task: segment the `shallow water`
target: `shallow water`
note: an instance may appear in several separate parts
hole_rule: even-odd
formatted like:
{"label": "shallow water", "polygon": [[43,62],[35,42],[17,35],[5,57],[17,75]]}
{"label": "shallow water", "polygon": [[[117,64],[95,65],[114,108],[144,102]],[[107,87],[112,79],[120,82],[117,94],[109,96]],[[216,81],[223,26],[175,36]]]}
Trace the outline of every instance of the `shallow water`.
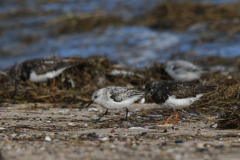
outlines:
{"label": "shallow water", "polygon": [[[219,33],[201,36],[201,32],[206,28],[205,24],[197,24],[192,26],[186,31],[179,33],[171,31],[158,31],[143,27],[137,26],[132,26],[114,27],[110,26],[104,29],[96,29],[92,31],[84,33],[76,33],[54,36],[50,33],[50,29],[45,23],[59,16],[70,12],[77,13],[83,13],[97,11],[102,11],[119,15],[125,18],[133,17],[142,14],[151,9],[163,0],[147,1],[149,0],[106,0],[72,1],[68,2],[64,1],[57,1],[54,3],[48,3],[44,0],[38,1],[23,1],[20,3],[15,0],[5,0],[0,3],[0,14],[5,14],[17,10],[31,10],[39,12],[51,11],[50,15],[41,15],[35,16],[30,14],[23,16],[19,15],[14,17],[2,20],[0,27],[4,30],[1,35],[0,42],[0,68],[5,68],[27,59],[33,58],[44,57],[54,55],[65,57],[77,55],[83,57],[87,57],[91,55],[98,55],[107,56],[112,60],[131,67],[142,66],[152,61],[164,62],[170,58],[172,54],[181,53],[186,53],[190,52],[196,55],[204,56],[215,55],[220,55],[224,57],[234,57],[240,55],[240,35],[235,35],[227,38]],[[37,35],[37,39],[30,43],[23,43],[23,37]],[[198,43],[194,42],[206,37],[214,40],[210,42]],[[224,3],[233,1],[215,0],[210,3]]]}

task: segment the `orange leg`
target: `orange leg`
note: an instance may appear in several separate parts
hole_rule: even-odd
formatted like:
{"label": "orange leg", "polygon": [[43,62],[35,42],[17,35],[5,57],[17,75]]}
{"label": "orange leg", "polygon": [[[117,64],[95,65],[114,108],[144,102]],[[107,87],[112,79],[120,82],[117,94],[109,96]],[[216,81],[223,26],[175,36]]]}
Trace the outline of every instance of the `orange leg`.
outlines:
{"label": "orange leg", "polygon": [[42,90],[42,86],[43,86],[41,82],[39,85],[40,90],[41,88]]}
{"label": "orange leg", "polygon": [[164,121],[163,122],[159,122],[160,124],[164,123],[162,124],[168,123],[168,122],[172,117],[178,113],[177,111],[173,111],[175,112],[168,118]]}
{"label": "orange leg", "polygon": [[53,77],[52,89],[53,90],[54,90],[55,82],[56,84],[56,79],[54,78]]}
{"label": "orange leg", "polygon": [[170,122],[173,123],[178,123],[178,111],[176,111],[176,115],[174,121]]}

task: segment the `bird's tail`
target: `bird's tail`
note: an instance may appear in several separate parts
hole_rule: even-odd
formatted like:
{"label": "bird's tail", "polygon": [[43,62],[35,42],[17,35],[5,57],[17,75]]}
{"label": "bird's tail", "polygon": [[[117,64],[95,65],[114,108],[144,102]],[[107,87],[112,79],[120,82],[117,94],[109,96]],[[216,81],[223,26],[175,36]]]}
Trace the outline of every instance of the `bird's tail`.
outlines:
{"label": "bird's tail", "polygon": [[0,71],[0,75],[1,74],[5,76],[7,76],[7,73],[3,71]]}
{"label": "bird's tail", "polygon": [[141,91],[136,91],[137,95],[141,95],[138,101],[138,103],[143,104],[145,101],[145,90],[139,90]]}

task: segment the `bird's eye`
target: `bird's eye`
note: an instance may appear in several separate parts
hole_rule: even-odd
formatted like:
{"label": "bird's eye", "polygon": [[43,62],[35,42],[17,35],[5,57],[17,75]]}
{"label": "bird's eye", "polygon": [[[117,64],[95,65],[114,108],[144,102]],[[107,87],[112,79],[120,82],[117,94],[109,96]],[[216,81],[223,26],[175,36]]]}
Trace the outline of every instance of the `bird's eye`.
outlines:
{"label": "bird's eye", "polygon": [[97,96],[93,97],[96,98],[97,98]]}

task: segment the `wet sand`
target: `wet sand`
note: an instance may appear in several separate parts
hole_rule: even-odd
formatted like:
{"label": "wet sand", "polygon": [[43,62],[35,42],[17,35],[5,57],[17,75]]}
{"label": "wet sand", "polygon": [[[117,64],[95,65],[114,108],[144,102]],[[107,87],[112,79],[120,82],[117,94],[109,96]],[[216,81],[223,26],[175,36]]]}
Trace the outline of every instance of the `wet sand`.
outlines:
{"label": "wet sand", "polygon": [[[123,119],[126,111],[112,111],[97,124],[91,122],[106,110],[95,104],[88,110],[83,107],[77,108],[60,108],[60,105],[44,104],[10,104],[6,103],[0,110],[1,118],[0,138],[1,154],[0,159],[23,159],[27,160],[34,159],[38,160],[47,159],[149,159],[174,159],[178,160],[183,159],[238,159],[240,154],[238,151],[240,146],[240,130],[221,130],[217,128],[210,128],[216,122],[216,117],[192,117],[188,118],[188,113],[180,113],[180,122],[177,124],[170,124],[162,125],[157,123],[166,118],[173,112],[171,110],[167,111],[162,111],[154,104],[135,104],[131,105],[127,123]],[[140,127],[133,129],[128,129],[132,127]]]}

